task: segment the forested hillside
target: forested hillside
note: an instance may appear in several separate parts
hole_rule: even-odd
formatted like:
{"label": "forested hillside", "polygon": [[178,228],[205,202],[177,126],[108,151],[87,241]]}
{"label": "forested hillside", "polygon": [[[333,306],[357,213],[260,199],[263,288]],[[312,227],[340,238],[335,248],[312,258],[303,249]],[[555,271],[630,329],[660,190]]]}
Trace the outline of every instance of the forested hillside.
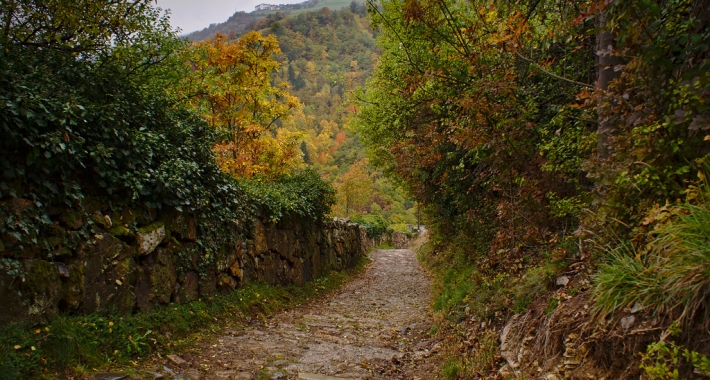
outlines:
{"label": "forested hillside", "polygon": [[443,372],[449,378],[495,375],[503,363],[500,376],[519,378],[672,378],[709,376],[707,342],[710,251],[707,246],[708,184],[708,123],[710,11],[704,1],[602,1],[580,2],[532,1],[519,2],[426,0],[406,1],[368,1],[368,10],[379,32],[380,61],[360,100],[355,122],[376,166],[409,185],[418,201],[424,203],[433,232],[430,245],[421,255],[439,277],[439,297],[434,306],[452,323],[445,334],[460,337]]}
{"label": "forested hillside", "polygon": [[[303,162],[317,170],[326,181],[333,183],[338,191],[337,201],[332,211],[333,216],[357,218],[367,215],[368,223],[385,223],[401,229],[417,222],[415,203],[408,199],[404,189],[370,169],[359,135],[349,128],[349,119],[357,109],[352,93],[370,77],[379,55],[375,42],[375,33],[371,28],[365,5],[353,2],[346,8],[335,12],[326,6],[315,12],[305,12],[290,16],[288,12],[276,12],[245,27],[244,31],[256,31],[276,38],[280,49],[275,58],[280,66],[272,80],[289,84],[289,92],[303,104],[302,108],[295,109],[289,117],[278,121],[274,134],[295,138],[299,145]],[[233,28],[231,20],[208,29],[223,31],[231,42],[239,39],[243,34]],[[203,32],[188,36],[195,40],[211,37]]]}
{"label": "forested hillside", "polygon": [[[240,34],[250,25],[268,16],[279,13],[288,17],[303,13],[314,12],[326,7],[332,10],[338,10],[349,7],[352,0],[306,0],[301,3],[291,4],[280,4],[278,10],[265,10],[249,12],[236,12],[224,22],[211,25],[201,30],[190,33],[187,38],[195,42],[214,37],[218,33],[226,35],[230,35],[230,33]],[[360,0],[357,4],[363,4]]]}

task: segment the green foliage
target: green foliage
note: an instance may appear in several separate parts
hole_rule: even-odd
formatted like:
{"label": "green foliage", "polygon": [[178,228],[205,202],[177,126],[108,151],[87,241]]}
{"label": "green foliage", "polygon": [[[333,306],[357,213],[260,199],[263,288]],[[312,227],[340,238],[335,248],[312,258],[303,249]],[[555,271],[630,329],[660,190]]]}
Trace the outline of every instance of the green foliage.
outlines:
{"label": "green foliage", "polygon": [[[418,201],[427,206],[436,254],[427,258],[437,279],[437,308],[458,319],[467,305],[475,315],[481,315],[475,304],[523,311],[534,299],[548,293],[551,281],[567,263],[544,254],[555,248],[587,258],[609,259],[595,278],[597,309],[603,316],[637,302],[659,313],[669,313],[689,321],[707,321],[708,281],[706,201],[661,209],[653,204],[677,204],[710,152],[710,112],[709,103],[710,9],[700,0],[603,1],[587,3],[426,0],[418,1],[368,1],[368,10],[378,31],[381,60],[365,88],[356,94],[360,109],[353,123],[366,146],[372,163],[390,177],[406,183]],[[589,252],[619,240],[629,242],[596,255]],[[553,312],[561,300],[548,296],[547,313]],[[573,230],[580,247],[564,247]],[[665,218],[651,232],[656,216]],[[471,233],[474,239],[459,239],[463,233]],[[516,280],[528,266],[521,281]]]}
{"label": "green foliage", "polygon": [[557,307],[558,307],[560,303],[560,299],[557,297],[553,296],[549,298],[547,302],[547,306],[545,312],[548,315],[552,314]]}
{"label": "green foliage", "polygon": [[622,221],[633,228],[653,204],[679,199],[710,149],[705,139],[710,108],[706,100],[710,90],[710,77],[708,69],[708,45],[710,12],[702,1],[684,0],[646,1],[639,4],[613,3],[606,9],[610,31],[616,35],[622,63],[620,74],[606,93],[598,95],[595,104],[601,120],[613,120],[618,126],[600,136],[601,150],[609,156],[595,164],[591,163],[587,169],[598,184],[601,195],[609,207],[602,208],[608,223],[618,228],[612,217]]}
{"label": "green foliage", "polygon": [[267,219],[277,223],[285,215],[296,214],[308,220],[321,221],[328,213],[334,201],[335,192],[331,185],[322,180],[319,174],[314,169],[307,169],[302,172],[284,175],[272,181],[268,181],[258,178],[249,180],[245,179],[240,181],[241,186],[253,201],[254,206],[264,206]]}
{"label": "green foliage", "polygon": [[[190,33],[187,38],[195,42],[214,37],[218,32],[225,35],[236,34],[241,34],[244,30],[249,28],[263,19],[270,16],[275,20],[279,21],[285,18],[290,18],[300,14],[314,12],[326,7],[331,11],[336,11],[347,8],[353,13],[359,13],[363,16],[366,15],[365,8],[361,3],[350,0],[341,0],[315,1],[311,0],[293,4],[281,4],[280,10],[266,10],[250,12],[236,12],[223,23],[212,24],[208,27],[201,30]],[[270,29],[277,34],[283,32],[283,25],[276,22],[270,25]]]}
{"label": "green foliage", "polygon": [[[692,371],[695,375],[710,376],[710,360],[707,356],[695,351],[689,349],[672,341],[662,340],[647,345],[646,352],[642,354],[642,362],[640,366],[652,380],[678,380],[687,376],[681,376],[681,368],[687,373]],[[668,329],[667,335],[676,336],[680,334],[680,325],[675,321],[672,326]]]}
{"label": "green foliage", "polygon": [[[355,129],[361,133],[373,163],[388,175],[405,182],[419,202],[428,205],[435,217],[449,222],[478,220],[496,229],[488,252],[525,247],[533,251],[546,244],[545,235],[558,227],[570,228],[579,223],[579,218],[568,215],[578,210],[586,199],[583,192],[590,185],[578,171],[595,144],[587,122],[579,120],[588,113],[567,105],[574,103],[588,71],[589,39],[559,39],[553,46],[545,45],[557,26],[575,14],[572,8],[547,2],[515,5],[511,3],[476,1],[469,3],[442,0],[420,2],[383,1],[367,3],[374,25],[379,28],[378,43],[383,50],[379,65],[364,90],[356,95],[360,109],[354,121]],[[546,70],[557,76],[544,74],[534,62],[538,57],[553,62]],[[554,23],[545,17],[551,13],[557,14]],[[532,61],[520,57],[535,53]],[[451,223],[452,233],[461,226]],[[571,27],[577,33],[583,27]]]}
{"label": "green foliage", "polygon": [[[447,379],[475,378],[481,374],[489,373],[496,368],[496,362],[499,357],[498,337],[495,331],[489,329],[481,331],[477,334],[476,341],[472,343],[473,347],[471,351],[464,354],[457,352],[455,356],[447,358],[444,362],[441,369],[441,374]],[[457,332],[465,334],[465,330]]]}
{"label": "green foliage", "polygon": [[[104,217],[96,215],[97,204],[110,206],[109,212],[118,213],[123,209],[145,212],[152,209],[177,210],[196,220],[198,230],[197,245],[190,248],[201,251],[199,267],[204,269],[213,264],[219,250],[235,241],[237,236],[247,231],[260,203],[278,220],[284,213],[295,213],[309,220],[322,219],[333,202],[332,189],[311,172],[285,176],[274,185],[243,185],[252,191],[248,195],[235,180],[224,174],[217,164],[212,149],[220,136],[185,104],[178,80],[190,70],[184,61],[187,44],[171,31],[168,20],[147,2],[116,1],[110,4],[83,0],[89,8],[98,8],[95,15],[78,13],[72,2],[54,2],[47,6],[55,10],[57,28],[76,40],[22,38],[24,24],[4,29],[0,54],[0,128],[6,136],[0,143],[0,198],[2,202],[0,233],[13,239],[4,239],[4,249],[20,250],[39,245],[46,257],[72,251],[98,227],[105,229]],[[38,36],[55,33],[30,0],[2,4],[3,12],[37,22]],[[138,220],[127,223],[126,230],[112,232],[128,236],[149,222]],[[54,224],[58,221],[69,225],[86,220],[79,231],[60,232]],[[97,28],[76,31],[75,19]],[[121,18],[115,15],[122,7],[130,7]],[[56,217],[56,210],[68,210]]]}
{"label": "green foliage", "polygon": [[235,14],[227,23],[212,26],[204,31],[192,34],[189,38],[196,40],[212,37],[217,30],[233,39],[250,30],[257,30],[263,34],[277,36],[282,52],[277,57],[282,69],[274,75],[274,82],[284,81],[290,84],[289,92],[298,98],[303,104],[303,108],[298,110],[287,120],[276,123],[279,129],[302,134],[301,152],[305,163],[315,168],[325,180],[340,188],[335,206],[332,210],[332,216],[347,217],[354,211],[360,214],[377,213],[391,223],[414,223],[416,219],[412,207],[414,203],[404,199],[409,198],[401,187],[383,183],[378,173],[371,173],[376,180],[356,192],[367,195],[355,205],[348,201],[353,199],[352,193],[345,197],[342,190],[353,186],[337,186],[349,182],[346,177],[354,164],[364,159],[364,149],[360,138],[347,127],[347,118],[357,110],[348,94],[357,86],[361,86],[371,74],[376,62],[377,53],[375,49],[374,31],[370,29],[364,5],[353,2],[342,3],[348,7],[340,10],[333,8],[334,3],[330,1],[317,4],[318,9],[326,5],[330,10],[312,11],[316,8],[303,7],[297,10],[269,11],[270,15],[242,30],[237,24],[256,14]]}
{"label": "green foliage", "polygon": [[366,228],[367,234],[368,236],[373,238],[378,239],[385,234],[389,234],[393,231],[389,227],[387,221],[379,215],[358,215],[352,219],[352,222],[357,223],[362,226]]}
{"label": "green foliage", "polygon": [[524,312],[530,302],[545,294],[554,283],[557,276],[568,264],[566,260],[561,260],[553,262],[545,260],[538,266],[531,266],[524,274],[521,281],[515,285],[514,290],[515,297],[514,304],[514,312],[519,313]]}
{"label": "green foliage", "polygon": [[463,240],[457,239],[455,243],[448,245],[427,243],[418,254],[420,259],[425,262],[434,275],[435,282],[434,287],[435,291],[434,310],[453,323],[457,323],[463,320],[470,314],[482,319],[496,319],[496,312],[503,310],[510,306],[511,292],[509,287],[511,278],[506,273],[487,273],[479,268],[460,244]]}
{"label": "green foliage", "polygon": [[[0,126],[6,137],[0,144],[3,158],[0,162],[0,199],[19,198],[32,200],[33,212],[3,223],[1,232],[18,237],[15,249],[44,243],[37,238],[55,228],[47,210],[75,208],[74,220],[95,212],[87,197],[96,198],[95,203],[110,204],[114,212],[126,207],[168,208],[186,212],[198,218],[202,245],[208,252],[224,242],[233,240],[235,230],[225,234],[222,226],[247,217],[244,196],[234,181],[226,177],[215,163],[211,149],[216,137],[205,122],[179,105],[177,95],[171,92],[175,77],[186,70],[177,53],[186,45],[173,34],[166,18],[144,1],[117,20],[113,7],[128,6],[128,1],[118,1],[109,5],[81,23],[95,23],[98,29],[86,29],[101,36],[88,35],[75,42],[47,41],[50,47],[45,49],[43,43],[25,43],[17,34],[23,31],[9,28],[9,34],[2,40],[0,80]],[[66,18],[90,16],[76,14],[75,4],[57,2],[50,5]],[[27,1],[9,3],[22,7],[15,16],[39,17]],[[91,232],[93,222],[84,223],[83,230],[65,237],[71,240],[83,239]],[[73,24],[57,21],[58,29],[71,36]],[[40,33],[56,33],[54,29],[40,23]],[[95,8],[101,4],[87,0]]]}
{"label": "green foliage", "polygon": [[483,373],[487,373],[496,368],[499,355],[499,337],[496,331],[491,329],[489,329],[482,332],[478,338],[478,341],[475,349],[471,356],[468,356],[465,361],[465,372],[472,375]]}

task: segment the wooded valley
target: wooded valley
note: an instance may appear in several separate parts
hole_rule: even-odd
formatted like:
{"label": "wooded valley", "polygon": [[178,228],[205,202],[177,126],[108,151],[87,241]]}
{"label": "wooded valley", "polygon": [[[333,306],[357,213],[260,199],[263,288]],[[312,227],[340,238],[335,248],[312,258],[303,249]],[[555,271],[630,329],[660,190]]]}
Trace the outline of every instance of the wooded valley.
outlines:
{"label": "wooded valley", "polygon": [[[193,306],[180,306],[182,332],[172,329],[166,338],[152,338],[158,325],[178,325],[170,314],[142,314],[188,302],[179,289],[163,289],[165,301],[151,301],[150,308],[142,305],[136,295],[142,277],[153,300],[161,255],[175,256],[173,281],[185,290],[188,276],[199,278],[199,303],[219,289],[245,288],[258,273],[260,255],[278,251],[259,242],[273,231],[293,231],[300,244],[349,257],[331,237],[339,234],[329,223],[335,217],[358,223],[372,240],[399,230],[409,237],[424,223],[427,238],[416,257],[433,276],[433,324],[429,335],[442,342],[441,364],[436,376],[447,378],[644,379],[710,378],[710,6],[704,0],[368,0],[339,8],[235,14],[224,22],[182,38],[171,27],[169,17],[150,0],[15,0],[0,4],[0,305],[13,312],[0,319],[0,380],[77,372],[77,367],[127,361],[170,347],[169,334],[188,334],[188,325],[213,323],[209,318],[198,321]],[[116,278],[116,289],[126,289],[87,308],[88,257],[107,255],[102,273],[139,273]],[[124,346],[103,336],[118,328],[118,308],[126,319],[120,326],[131,342],[142,335],[142,342]],[[278,261],[285,269],[318,267],[308,259]],[[160,239],[144,253],[143,237],[161,229]],[[103,328],[87,333],[73,327],[88,324],[86,314]],[[320,234],[300,226],[327,227],[336,232]],[[226,314],[234,297],[214,303]],[[276,289],[274,299],[295,303]],[[101,248],[107,239],[119,248]],[[72,341],[66,352],[55,348]]]}

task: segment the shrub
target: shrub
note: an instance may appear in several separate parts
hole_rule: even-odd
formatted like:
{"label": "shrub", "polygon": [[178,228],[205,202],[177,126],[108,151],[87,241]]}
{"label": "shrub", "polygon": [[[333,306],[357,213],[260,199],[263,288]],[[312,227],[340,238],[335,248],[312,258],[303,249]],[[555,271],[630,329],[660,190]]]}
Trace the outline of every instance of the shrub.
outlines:
{"label": "shrub", "polygon": [[[704,377],[710,376],[710,359],[706,356],[700,353],[687,348],[674,342],[662,339],[657,342],[648,345],[645,353],[641,354],[642,362],[640,366],[652,380],[676,380],[681,378],[681,371],[688,372],[693,372]],[[678,322],[672,324],[665,335],[674,336],[679,335],[681,332]]]}
{"label": "shrub", "polygon": [[268,217],[273,223],[279,220],[286,214],[296,214],[304,218],[316,221],[322,220],[335,202],[335,191],[332,186],[323,180],[315,170],[309,168],[301,172],[283,175],[273,180],[268,180],[261,177],[240,180],[240,184],[249,197],[252,205],[259,205],[264,207]]}
{"label": "shrub", "polygon": [[390,234],[392,231],[383,217],[379,215],[374,215],[370,214],[368,215],[359,215],[353,218],[353,222],[357,223],[366,228],[368,236],[373,238],[378,239],[384,234]]}
{"label": "shrub", "polygon": [[706,185],[701,189],[691,188],[689,199],[682,205],[656,209],[647,220],[662,220],[653,233],[649,244],[642,248],[635,248],[631,243],[623,243],[609,252],[611,260],[601,267],[595,281],[596,309],[599,315],[607,315],[621,308],[638,303],[657,312],[668,312],[677,313],[678,318],[688,320],[698,316],[697,313],[705,311],[704,319],[708,318],[707,300],[710,295],[710,210],[710,194]]}

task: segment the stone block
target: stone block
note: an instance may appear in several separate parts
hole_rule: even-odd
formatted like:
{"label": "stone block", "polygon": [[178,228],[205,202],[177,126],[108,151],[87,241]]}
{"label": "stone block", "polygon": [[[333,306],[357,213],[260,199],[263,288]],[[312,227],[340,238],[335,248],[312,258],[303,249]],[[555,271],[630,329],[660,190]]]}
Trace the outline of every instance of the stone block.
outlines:
{"label": "stone block", "polygon": [[0,304],[4,308],[0,316],[0,324],[29,322],[34,323],[43,322],[53,319],[58,313],[58,305],[60,297],[61,281],[54,265],[48,261],[36,259],[14,260],[0,271]]}
{"label": "stone block", "polygon": [[196,272],[192,271],[187,272],[178,276],[178,282],[180,286],[174,298],[174,301],[180,303],[185,303],[193,301],[198,298],[198,286],[199,278]]}
{"label": "stone block", "polygon": [[169,303],[171,299],[177,278],[174,256],[170,250],[159,248],[144,259],[141,264],[142,272],[138,279],[136,287],[136,296],[137,306],[142,309],[150,309],[157,305]]}
{"label": "stone block", "polygon": [[254,224],[253,233],[253,242],[256,254],[260,254],[268,251],[269,248],[266,236],[266,230],[264,224],[257,220]]}
{"label": "stone block", "polygon": [[204,276],[200,276],[198,284],[198,292],[200,297],[206,296],[215,293],[216,289],[217,282],[217,278],[214,272],[210,270]]}
{"label": "stone block", "polygon": [[157,222],[140,229],[136,235],[136,240],[138,247],[137,251],[141,255],[147,255],[153,252],[158,245],[162,242],[166,235],[164,224],[161,222]]}
{"label": "stone block", "polygon": [[228,293],[234,290],[238,285],[237,281],[232,277],[225,273],[221,273],[218,277],[217,282],[217,288],[220,292],[224,293]]}

